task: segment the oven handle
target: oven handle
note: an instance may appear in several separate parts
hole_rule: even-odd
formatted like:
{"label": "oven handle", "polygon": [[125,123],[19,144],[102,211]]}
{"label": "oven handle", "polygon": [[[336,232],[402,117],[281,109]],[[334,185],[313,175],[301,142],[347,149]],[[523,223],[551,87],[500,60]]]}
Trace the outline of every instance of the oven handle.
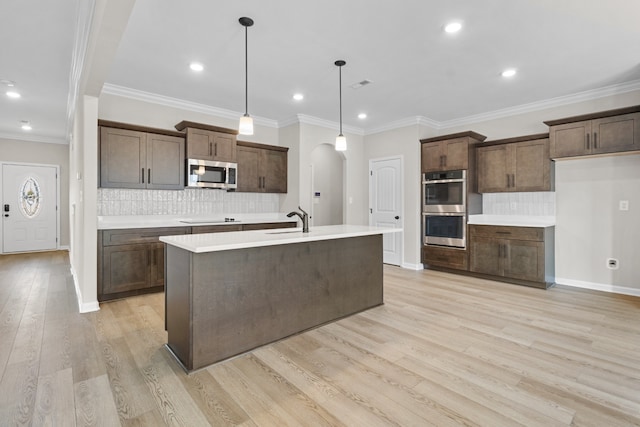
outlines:
{"label": "oven handle", "polygon": [[466,217],[466,213],[464,212],[454,212],[456,213],[448,212],[424,212],[423,211],[422,216],[457,216]]}
{"label": "oven handle", "polygon": [[432,184],[451,183],[458,183],[458,182],[462,183],[466,182],[466,179],[462,178],[464,179],[454,179],[434,180],[424,180],[423,179],[422,184]]}

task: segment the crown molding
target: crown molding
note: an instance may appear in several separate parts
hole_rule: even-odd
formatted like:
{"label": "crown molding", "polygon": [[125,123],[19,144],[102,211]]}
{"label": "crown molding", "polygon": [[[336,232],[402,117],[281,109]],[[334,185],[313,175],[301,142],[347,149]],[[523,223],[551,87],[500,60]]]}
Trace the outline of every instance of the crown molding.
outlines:
{"label": "crown molding", "polygon": [[420,125],[429,127],[435,129],[440,129],[440,123],[436,121],[423,116],[413,116],[406,118],[402,119],[369,129],[367,129],[365,135],[369,135],[397,129],[411,126]]}
{"label": "crown molding", "polygon": [[32,142],[41,143],[47,143],[60,144],[67,145],[69,141],[64,138],[58,138],[45,136],[41,136],[32,134],[31,135],[27,135],[20,133],[0,133],[0,139],[12,140]]}
{"label": "crown molding", "polygon": [[[339,122],[322,119],[312,116],[301,114],[295,116],[298,123],[308,124],[333,129],[339,129]],[[352,126],[348,126],[343,124],[343,131],[351,134],[363,136],[365,133],[363,128]],[[289,119],[284,122],[290,124],[296,123],[291,121],[293,119]]]}
{"label": "crown molding", "polygon": [[439,123],[439,129],[444,129],[483,122],[521,114],[573,104],[621,94],[634,91],[640,90],[640,80],[633,81],[591,90],[545,100],[479,114],[446,121]]}
{"label": "crown molding", "polygon": [[[101,93],[129,98],[136,100],[165,106],[194,112],[212,115],[217,117],[236,120],[244,114],[239,112],[188,101],[147,92],[116,85],[105,83]],[[274,128],[278,128],[278,121],[262,117],[252,116],[254,120],[254,124]]]}

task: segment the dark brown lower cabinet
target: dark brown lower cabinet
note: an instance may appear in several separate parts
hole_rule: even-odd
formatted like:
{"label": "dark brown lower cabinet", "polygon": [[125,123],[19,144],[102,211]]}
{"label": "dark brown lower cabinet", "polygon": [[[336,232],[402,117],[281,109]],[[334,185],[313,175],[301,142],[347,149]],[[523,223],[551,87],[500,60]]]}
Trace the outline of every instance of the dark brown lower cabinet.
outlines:
{"label": "dark brown lower cabinet", "polygon": [[470,271],[492,276],[497,279],[532,286],[546,288],[553,284],[554,278],[553,245],[553,227],[517,227],[478,225],[470,225]]}
{"label": "dark brown lower cabinet", "polygon": [[164,284],[164,244],[158,241],[159,236],[185,234],[189,231],[188,227],[173,227],[165,228],[98,230],[98,301],[104,301],[151,292],[162,291]]}
{"label": "dark brown lower cabinet", "polygon": [[450,248],[437,246],[423,246],[422,255],[422,262],[429,267],[443,268],[448,269],[461,270],[465,271],[468,270],[468,255],[467,250],[463,249]]}
{"label": "dark brown lower cabinet", "polygon": [[238,224],[218,225],[208,225],[189,227],[173,227],[132,229],[98,230],[98,302],[107,301],[152,292],[158,292],[164,290],[165,272],[165,244],[159,241],[160,236],[187,234],[193,234],[295,227],[297,223],[293,221],[281,223]]}

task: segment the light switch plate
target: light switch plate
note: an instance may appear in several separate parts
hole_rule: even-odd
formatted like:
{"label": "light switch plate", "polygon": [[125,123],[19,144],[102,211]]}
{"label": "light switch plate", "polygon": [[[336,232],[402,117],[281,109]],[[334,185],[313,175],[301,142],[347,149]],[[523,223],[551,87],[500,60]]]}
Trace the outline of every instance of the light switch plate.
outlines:
{"label": "light switch plate", "polygon": [[629,209],[629,201],[627,200],[620,200],[619,203],[619,210],[622,211],[628,211]]}

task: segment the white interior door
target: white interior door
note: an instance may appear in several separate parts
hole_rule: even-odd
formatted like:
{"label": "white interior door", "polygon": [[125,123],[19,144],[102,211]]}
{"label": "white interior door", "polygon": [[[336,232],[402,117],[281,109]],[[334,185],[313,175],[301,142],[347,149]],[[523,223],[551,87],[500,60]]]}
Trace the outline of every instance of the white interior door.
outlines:
{"label": "white interior door", "polygon": [[[370,215],[369,224],[374,226],[394,228],[403,228],[402,195],[402,159],[399,157],[390,159],[370,160],[369,190],[370,194]],[[383,262],[388,264],[401,265],[402,253],[403,232],[383,234]]]}
{"label": "white interior door", "polygon": [[58,195],[57,166],[2,164],[2,191],[3,253],[52,250],[57,248],[58,229],[57,208]]}

